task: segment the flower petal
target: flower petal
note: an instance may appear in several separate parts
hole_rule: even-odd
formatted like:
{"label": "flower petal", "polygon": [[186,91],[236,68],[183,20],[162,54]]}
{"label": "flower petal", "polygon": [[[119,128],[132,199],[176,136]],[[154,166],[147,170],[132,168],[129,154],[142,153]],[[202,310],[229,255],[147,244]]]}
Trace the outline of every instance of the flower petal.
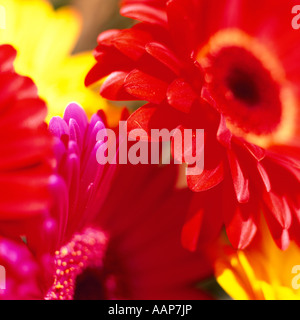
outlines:
{"label": "flower petal", "polygon": [[250,200],[249,182],[248,178],[246,178],[240,165],[239,161],[236,156],[232,151],[228,150],[227,153],[232,175],[234,187],[236,194],[237,199],[239,203],[246,203]]}
{"label": "flower petal", "polygon": [[161,103],[165,99],[168,86],[167,83],[157,78],[136,69],[129,73],[125,80],[125,88],[128,93],[140,99],[151,102],[157,104]]}
{"label": "flower petal", "polygon": [[128,18],[134,19],[148,23],[154,24],[158,24],[162,26],[166,26],[167,24],[167,15],[165,11],[160,9],[154,8],[145,4],[140,4],[136,3],[136,4],[127,5],[122,7],[120,13],[124,16]]}
{"label": "flower petal", "polygon": [[189,113],[194,102],[197,98],[196,94],[189,84],[187,83],[182,79],[177,79],[173,81],[168,88],[167,93],[167,98],[169,103],[176,109],[180,111],[185,113]]}

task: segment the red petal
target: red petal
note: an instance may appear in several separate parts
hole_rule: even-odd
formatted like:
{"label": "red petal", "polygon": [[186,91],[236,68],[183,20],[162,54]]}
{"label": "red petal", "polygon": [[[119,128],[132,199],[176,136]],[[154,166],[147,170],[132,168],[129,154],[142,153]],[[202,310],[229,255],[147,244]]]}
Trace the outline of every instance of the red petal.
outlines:
{"label": "red petal", "polygon": [[127,5],[121,8],[120,12],[123,16],[148,23],[154,24],[158,24],[162,26],[166,26],[167,24],[167,15],[165,11],[165,10],[154,8],[150,6],[143,4],[133,4],[131,5]]}
{"label": "red petal", "polygon": [[193,89],[192,89],[188,83],[187,83],[182,79],[177,79],[168,87],[167,94],[168,102],[176,109],[182,112],[189,113],[194,102],[197,98],[197,96]]}
{"label": "red petal", "polygon": [[152,56],[168,67],[170,69],[177,75],[179,75],[182,68],[183,68],[181,63],[172,51],[167,47],[162,44],[155,42],[151,42],[146,45],[146,51]]}
{"label": "red petal", "polygon": [[269,192],[265,192],[264,195],[264,200],[266,205],[274,217],[278,222],[281,226],[281,227],[285,229],[289,229],[291,226],[292,218],[292,214],[291,209],[285,197],[277,195],[273,192]]}
{"label": "red petal", "polygon": [[229,239],[234,248],[242,250],[246,248],[250,244],[254,237],[257,231],[257,227],[256,223],[253,218],[253,210],[252,206],[248,205],[237,205],[234,213],[230,221],[225,221],[226,231]]}
{"label": "red petal", "polygon": [[217,238],[221,231],[223,224],[221,202],[214,200],[220,196],[220,188],[203,193],[195,193],[192,200],[189,210],[187,219],[183,228],[181,237],[183,246],[189,250],[194,251],[200,246],[209,243],[213,241]]}
{"label": "red petal", "polygon": [[167,83],[136,69],[130,72],[125,80],[125,88],[128,93],[142,100],[148,101],[157,104],[161,103],[165,99],[168,86]]}
{"label": "red petal", "polygon": [[204,171],[201,175],[197,176],[189,176],[187,177],[188,181],[188,185],[191,190],[195,192],[200,192],[208,190],[213,188],[220,184],[223,181],[224,177],[224,171],[223,162],[221,162],[215,169],[209,170],[204,170]]}
{"label": "red petal", "polygon": [[128,131],[135,129],[143,129],[149,133],[149,137],[151,133],[151,129],[156,129],[160,130],[163,129],[167,129],[171,131],[179,126],[180,119],[179,116],[179,112],[174,109],[167,104],[156,105],[154,104],[148,104],[143,106],[136,111],[129,117],[128,122]]}
{"label": "red petal", "polygon": [[121,30],[115,29],[109,29],[111,30],[107,30],[99,34],[99,35],[97,39],[98,44],[107,45],[112,45],[112,41],[121,33]]}
{"label": "red petal", "polygon": [[198,246],[198,240],[200,236],[200,233],[202,225],[203,211],[199,211],[185,223],[183,228],[181,237],[182,239],[182,243],[183,247],[191,251],[196,251],[196,250]]}
{"label": "red petal", "polygon": [[88,86],[96,82],[106,76],[115,71],[128,71],[132,69],[132,62],[129,58],[125,56],[119,51],[114,47],[110,48],[106,48],[103,52],[103,48],[99,49],[99,53],[96,49],[97,56],[96,57],[97,62],[87,75],[85,81],[85,85]]}
{"label": "red petal", "polygon": [[0,50],[0,59],[1,63],[0,68],[0,72],[13,71],[13,63],[16,57],[17,53],[17,52],[12,46],[8,45],[2,45],[3,50]]}
{"label": "red petal", "polygon": [[266,154],[266,151],[258,146],[257,146],[253,144],[248,143],[245,141],[244,140],[244,144],[250,153],[254,156],[257,161],[261,161],[265,158]]}
{"label": "red petal", "polygon": [[286,250],[288,247],[290,243],[290,239],[289,230],[282,228],[282,226],[275,217],[273,213],[268,209],[270,208],[265,208],[264,212],[264,216],[267,222],[270,231],[272,236],[278,247],[282,250]]}
{"label": "red petal", "polygon": [[134,100],[134,98],[125,91],[124,85],[125,79],[128,74],[129,73],[125,72],[119,71],[121,72],[114,72],[109,75],[106,79],[104,83],[102,84],[100,92],[103,97],[109,100],[123,101],[127,101]]}
{"label": "red petal", "polygon": [[239,203],[246,203],[248,202],[250,198],[249,185],[249,180],[245,177],[241,167],[239,163],[239,161],[235,155],[232,151],[228,150],[227,153],[232,175],[234,187],[236,194],[237,199]]}
{"label": "red petal", "polygon": [[157,112],[158,107],[150,104],[141,107],[130,116],[127,122],[127,130],[130,131],[136,129],[142,129],[146,131],[149,135],[150,137],[151,128],[149,123],[151,120],[155,112]]}
{"label": "red petal", "polygon": [[125,55],[129,57],[130,59],[134,60],[138,60],[145,52],[145,47],[146,43],[152,41],[152,36],[148,33],[133,27],[133,28],[126,30],[124,30],[118,34],[118,35],[113,41],[114,46]]}
{"label": "red petal", "polygon": [[167,2],[167,9],[169,28],[174,40],[176,47],[176,49],[184,55],[190,57],[192,51],[196,49],[197,39],[199,45],[199,31],[197,30],[197,26],[199,22],[199,12],[195,11],[195,6],[199,6],[198,3],[203,1],[171,0]]}
{"label": "red petal", "polygon": [[267,172],[263,166],[259,161],[257,164],[257,166],[258,170],[261,177],[265,186],[267,192],[270,192],[271,190],[271,183]]}
{"label": "red petal", "polygon": [[219,142],[223,144],[225,146],[231,148],[232,133],[230,131],[227,127],[225,117],[223,116],[221,116],[220,122],[217,134],[217,138]]}

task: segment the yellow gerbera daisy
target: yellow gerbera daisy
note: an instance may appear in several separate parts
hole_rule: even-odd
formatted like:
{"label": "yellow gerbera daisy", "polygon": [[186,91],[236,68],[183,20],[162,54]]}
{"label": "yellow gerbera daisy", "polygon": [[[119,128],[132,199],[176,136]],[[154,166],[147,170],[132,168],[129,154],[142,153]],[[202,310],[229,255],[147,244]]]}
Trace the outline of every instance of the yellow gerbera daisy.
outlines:
{"label": "yellow gerbera daisy", "polygon": [[47,102],[49,109],[48,119],[53,116],[62,115],[64,110],[68,103],[75,101],[85,106],[87,113],[92,113],[101,108],[104,109],[107,107],[107,102],[99,97],[98,93],[84,86],[84,77],[94,64],[94,59],[91,52],[86,52],[74,55],[71,55],[72,51],[75,46],[79,36],[81,28],[81,18],[77,11],[69,7],[65,7],[55,10],[49,2],[45,0],[0,0],[0,6],[4,10],[5,16],[2,21],[5,22],[5,28],[0,30],[0,44],[7,43],[12,45],[18,50],[18,54],[15,64],[16,71],[33,79],[38,87],[40,96]]}
{"label": "yellow gerbera daisy", "polygon": [[274,242],[265,224],[261,227],[262,232],[250,247],[243,251],[234,251],[226,246],[223,257],[218,259],[215,264],[215,269],[217,281],[232,298],[238,300],[300,300],[300,249],[295,243],[291,243],[290,247],[285,251],[281,251]]}

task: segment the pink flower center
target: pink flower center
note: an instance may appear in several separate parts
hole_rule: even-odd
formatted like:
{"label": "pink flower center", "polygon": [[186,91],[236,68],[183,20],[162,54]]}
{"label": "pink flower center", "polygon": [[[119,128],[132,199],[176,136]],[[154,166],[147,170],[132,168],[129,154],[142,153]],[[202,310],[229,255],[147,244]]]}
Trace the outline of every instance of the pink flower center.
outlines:
{"label": "pink flower center", "polygon": [[45,300],[70,300],[74,298],[75,286],[77,277],[83,273],[88,268],[98,268],[103,266],[103,261],[107,245],[107,237],[103,232],[92,228],[84,229],[84,232],[80,234],[75,234],[70,242],[64,246],[58,251],[55,252],[55,264],[56,270],[54,276],[54,281],[52,286],[46,295]]}

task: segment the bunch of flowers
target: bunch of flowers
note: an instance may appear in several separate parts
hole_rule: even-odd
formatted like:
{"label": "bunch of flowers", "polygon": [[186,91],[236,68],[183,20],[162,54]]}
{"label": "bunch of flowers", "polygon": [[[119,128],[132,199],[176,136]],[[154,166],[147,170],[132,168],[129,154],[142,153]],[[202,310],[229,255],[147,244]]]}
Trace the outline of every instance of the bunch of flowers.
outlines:
{"label": "bunch of flowers", "polygon": [[[0,30],[0,108],[1,112],[0,129],[0,265],[6,269],[5,287],[0,288],[0,299],[211,299],[215,293],[200,288],[203,282],[214,277],[233,299],[298,299],[299,292],[297,260],[300,253],[300,73],[299,54],[300,32],[291,24],[296,0],[261,0],[260,11],[252,0],[122,0],[120,14],[137,21],[131,28],[107,30],[100,34],[94,56],[89,52],[70,55],[79,31],[79,15],[69,8],[54,10],[48,2],[41,0],[0,2],[7,12],[7,30]],[[146,164],[138,154],[139,163],[125,165],[117,161],[119,149],[129,150],[131,143],[119,133],[118,121],[123,121],[130,132],[138,132],[140,152],[165,143],[153,139],[152,130],[176,132],[170,142],[175,164]],[[199,152],[204,156],[204,168],[195,174],[181,174],[191,165],[187,155]],[[112,107],[108,101],[140,101],[143,105],[131,113],[126,109]],[[182,151],[178,153],[174,142],[177,133],[183,133],[187,129],[192,131],[192,143],[182,142]],[[110,135],[103,138],[103,132],[114,136],[116,144],[114,161],[109,157]],[[204,129],[203,144],[196,143],[196,131]],[[100,96],[93,89],[101,85]]]}

